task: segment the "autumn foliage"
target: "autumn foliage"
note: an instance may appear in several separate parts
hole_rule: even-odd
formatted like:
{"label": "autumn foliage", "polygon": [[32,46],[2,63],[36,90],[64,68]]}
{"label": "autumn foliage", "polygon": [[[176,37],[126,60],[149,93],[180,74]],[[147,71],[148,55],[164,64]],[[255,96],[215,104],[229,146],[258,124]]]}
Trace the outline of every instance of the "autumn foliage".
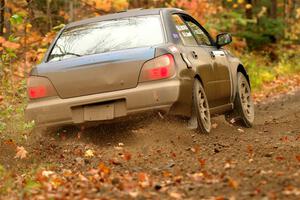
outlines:
{"label": "autumn foliage", "polygon": [[[26,87],[26,79],[32,68],[41,62],[46,51],[56,35],[67,23],[83,19],[136,8],[178,7],[185,10],[202,23],[214,37],[221,32],[231,32],[235,40],[229,48],[235,54],[241,57],[250,75],[255,101],[262,102],[279,94],[293,94],[300,85],[300,60],[299,56],[300,42],[300,1],[290,0],[255,1],[251,0],[114,0],[0,0],[0,162],[0,196],[28,199],[78,199],[86,197],[102,199],[104,193],[108,197],[121,198],[160,199],[182,199],[192,197],[214,199],[235,199],[237,192],[244,198],[281,199],[279,198],[299,197],[300,193],[299,183],[299,168],[300,160],[299,145],[299,114],[291,102],[288,106],[289,112],[285,111],[282,105],[277,105],[279,112],[285,113],[288,121],[282,118],[271,118],[276,111],[269,112],[266,105],[260,113],[265,119],[253,130],[246,130],[239,128],[230,129],[234,121],[227,127],[227,132],[221,131],[211,137],[206,135],[197,136],[193,133],[180,129],[178,123],[172,124],[161,116],[158,121],[146,120],[148,132],[140,127],[130,130],[125,126],[118,129],[106,128],[111,134],[100,134],[103,129],[58,130],[48,135],[43,135],[38,138],[33,134],[34,122],[24,122],[24,108],[27,102]],[[283,186],[278,192],[267,184],[274,181]],[[219,121],[212,124],[213,129],[219,130]],[[204,189],[205,196],[198,196],[199,190]],[[229,193],[219,195],[221,190]],[[162,132],[170,134],[163,137]],[[243,188],[248,190],[239,193]]]}

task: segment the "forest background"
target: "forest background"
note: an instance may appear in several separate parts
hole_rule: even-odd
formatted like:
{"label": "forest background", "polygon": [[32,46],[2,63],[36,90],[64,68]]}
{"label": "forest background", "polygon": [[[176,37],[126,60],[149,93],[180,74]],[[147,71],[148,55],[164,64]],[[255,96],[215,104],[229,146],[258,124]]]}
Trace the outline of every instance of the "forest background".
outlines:
{"label": "forest background", "polygon": [[34,123],[24,121],[24,108],[27,102],[26,91],[26,78],[31,69],[40,62],[49,45],[59,30],[66,24],[70,22],[129,9],[139,8],[174,7],[184,9],[201,22],[214,37],[221,32],[230,32],[234,37],[234,42],[228,48],[243,61],[250,75],[252,87],[255,93],[254,98],[258,99],[262,96],[289,90],[291,85],[299,85],[300,61],[300,1],[296,0],[170,0],[0,0],[0,132],[1,139],[9,138],[17,142],[25,139],[19,135],[25,135],[33,129]]}

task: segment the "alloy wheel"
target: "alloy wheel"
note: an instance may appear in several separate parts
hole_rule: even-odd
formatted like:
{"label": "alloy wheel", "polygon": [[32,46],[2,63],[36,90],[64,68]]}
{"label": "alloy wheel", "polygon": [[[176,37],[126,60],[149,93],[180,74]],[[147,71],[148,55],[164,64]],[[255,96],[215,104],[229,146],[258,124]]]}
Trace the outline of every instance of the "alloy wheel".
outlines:
{"label": "alloy wheel", "polygon": [[201,89],[199,89],[198,94],[198,103],[200,115],[201,120],[206,129],[209,129],[210,121],[210,115],[208,103],[206,98],[205,95]]}
{"label": "alloy wheel", "polygon": [[245,115],[248,119],[251,119],[254,115],[254,106],[253,101],[251,95],[251,91],[249,85],[246,81],[247,80],[242,80],[240,84],[240,97],[243,111]]}

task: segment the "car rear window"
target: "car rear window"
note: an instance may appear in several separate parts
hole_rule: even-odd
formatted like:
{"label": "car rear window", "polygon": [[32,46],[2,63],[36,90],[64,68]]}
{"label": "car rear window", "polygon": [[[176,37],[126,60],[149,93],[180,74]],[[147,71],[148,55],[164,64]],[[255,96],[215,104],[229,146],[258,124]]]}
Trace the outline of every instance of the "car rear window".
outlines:
{"label": "car rear window", "polygon": [[144,16],[125,18],[104,21],[87,24],[66,29],[60,36],[56,42],[48,58],[48,62],[58,61],[74,57],[80,57],[85,55],[89,55],[125,49],[152,46],[164,43],[163,31],[159,15],[151,15],[147,16]]}

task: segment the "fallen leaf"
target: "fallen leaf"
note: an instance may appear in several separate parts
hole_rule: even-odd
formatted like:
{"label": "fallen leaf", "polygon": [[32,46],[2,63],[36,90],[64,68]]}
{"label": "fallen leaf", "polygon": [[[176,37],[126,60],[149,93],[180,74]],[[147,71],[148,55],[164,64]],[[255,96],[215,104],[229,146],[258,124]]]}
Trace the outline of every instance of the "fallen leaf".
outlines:
{"label": "fallen leaf", "polygon": [[108,174],[110,173],[110,169],[107,167],[106,166],[104,163],[100,163],[98,166],[98,168],[100,171],[101,172],[107,175]]}
{"label": "fallen leaf", "polygon": [[171,177],[173,175],[171,173],[167,171],[163,171],[163,176],[166,178]]}
{"label": "fallen leaf", "polygon": [[15,147],[17,146],[13,140],[11,139],[7,139],[9,140],[5,140],[4,143],[5,144],[10,146]]}
{"label": "fallen leaf", "polygon": [[122,164],[117,158],[113,158],[109,160],[110,163],[116,165],[121,165]]}
{"label": "fallen leaf", "polygon": [[94,157],[94,151],[90,149],[85,152],[85,157]]}
{"label": "fallen leaf", "polygon": [[179,193],[175,192],[171,192],[169,193],[170,197],[177,199],[182,199],[182,195]]}
{"label": "fallen leaf", "polygon": [[52,179],[50,183],[56,188],[63,184],[63,182],[64,182],[61,178],[57,177],[53,179]]}
{"label": "fallen leaf", "polygon": [[136,198],[139,194],[139,192],[137,191],[130,191],[129,194],[131,197]]}
{"label": "fallen leaf", "polygon": [[231,124],[234,124],[236,121],[233,117],[230,121]]}
{"label": "fallen leaf", "polygon": [[280,138],[280,141],[287,142],[289,141],[288,136],[284,136]]}
{"label": "fallen leaf", "polygon": [[140,172],[138,175],[139,185],[143,188],[149,187],[150,185],[149,177],[146,173]]}
{"label": "fallen leaf", "polygon": [[238,182],[232,178],[228,178],[228,185],[234,189],[237,189],[238,187]]}
{"label": "fallen leaf", "polygon": [[200,146],[197,145],[195,146],[189,149],[194,153],[196,153],[200,151]]}
{"label": "fallen leaf", "polygon": [[250,157],[253,157],[254,152],[253,147],[252,145],[248,145],[247,147],[247,151]]}
{"label": "fallen leaf", "polygon": [[6,42],[3,42],[2,46],[3,44],[3,47],[11,49],[18,49],[20,46],[20,44],[8,41],[4,41]]}
{"label": "fallen leaf", "polygon": [[286,188],[285,189],[283,192],[284,195],[291,195],[300,196],[300,187],[299,189],[291,186],[290,186]]}
{"label": "fallen leaf", "polygon": [[297,155],[296,158],[300,163],[300,155]]}
{"label": "fallen leaf", "polygon": [[44,176],[42,171],[38,171],[35,176],[37,177],[35,179],[39,182],[44,182],[48,181],[48,177]]}
{"label": "fallen leaf", "polygon": [[130,153],[129,152],[125,152],[123,155],[124,160],[129,161],[131,158],[132,157]]}
{"label": "fallen leaf", "polygon": [[213,129],[216,129],[218,126],[218,124],[216,123],[214,123],[211,125]]}
{"label": "fallen leaf", "polygon": [[15,158],[19,158],[22,159],[26,158],[28,152],[27,152],[23,146],[19,147],[18,145],[17,147],[17,154],[16,152]]}
{"label": "fallen leaf", "polygon": [[42,176],[47,177],[47,178],[55,173],[52,171],[48,171],[44,170],[46,171],[42,171]]}
{"label": "fallen leaf", "polygon": [[174,180],[174,182],[178,183],[182,183],[181,182],[183,178],[182,176],[175,176],[173,180]]}
{"label": "fallen leaf", "polygon": [[285,158],[282,156],[277,156],[276,159],[278,161],[283,161]]}
{"label": "fallen leaf", "polygon": [[124,147],[117,146],[115,147],[114,148],[114,149],[119,151],[124,149],[122,148]]}
{"label": "fallen leaf", "polygon": [[202,168],[204,168],[206,163],[206,159],[201,159],[199,158],[198,160],[201,167]]}
{"label": "fallen leaf", "polygon": [[205,175],[201,172],[193,174],[190,176],[194,181],[198,182],[203,180],[204,176]]}
{"label": "fallen leaf", "polygon": [[84,182],[88,182],[88,179],[84,176],[82,174],[78,174],[80,175],[78,176],[81,181]]}
{"label": "fallen leaf", "polygon": [[226,164],[225,162],[224,169],[230,169],[231,167],[231,165],[228,161]]}
{"label": "fallen leaf", "polygon": [[238,132],[242,133],[246,132],[242,129],[240,128],[236,129],[238,130]]}
{"label": "fallen leaf", "polygon": [[1,37],[0,38],[0,44],[4,43],[6,41],[5,38]]}

